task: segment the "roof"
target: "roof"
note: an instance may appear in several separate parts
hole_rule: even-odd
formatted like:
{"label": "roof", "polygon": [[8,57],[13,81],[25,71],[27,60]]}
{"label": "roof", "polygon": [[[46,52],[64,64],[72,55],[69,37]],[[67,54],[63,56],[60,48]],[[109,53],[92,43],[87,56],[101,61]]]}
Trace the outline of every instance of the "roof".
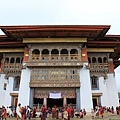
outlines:
{"label": "roof", "polygon": [[23,38],[45,38],[49,37],[53,38],[60,37],[69,37],[67,38],[74,37],[87,38],[87,41],[86,46],[89,48],[114,48],[115,50],[116,51],[109,56],[113,58],[115,62],[113,63],[117,64],[114,66],[117,67],[120,63],[118,60],[118,59],[120,56],[120,35],[106,35],[106,34],[110,28],[110,25],[25,25],[23,26],[0,26],[0,29],[6,34],[0,36],[0,48],[10,48],[12,47],[23,48],[27,45],[26,44],[22,42]]}

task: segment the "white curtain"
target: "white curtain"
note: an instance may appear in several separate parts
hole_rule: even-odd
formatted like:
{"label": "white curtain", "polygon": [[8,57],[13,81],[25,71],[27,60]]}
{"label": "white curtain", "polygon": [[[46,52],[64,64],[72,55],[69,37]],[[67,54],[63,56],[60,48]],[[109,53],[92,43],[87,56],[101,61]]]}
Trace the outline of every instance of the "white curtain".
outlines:
{"label": "white curtain", "polygon": [[49,93],[49,98],[58,99],[56,98],[61,98],[61,93]]}

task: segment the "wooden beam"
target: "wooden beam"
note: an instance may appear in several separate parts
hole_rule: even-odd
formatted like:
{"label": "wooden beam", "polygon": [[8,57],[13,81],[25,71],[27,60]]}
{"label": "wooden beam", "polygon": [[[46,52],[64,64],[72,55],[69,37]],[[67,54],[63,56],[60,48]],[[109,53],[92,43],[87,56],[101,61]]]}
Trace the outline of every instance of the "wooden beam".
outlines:
{"label": "wooden beam", "polygon": [[109,52],[107,53],[111,52],[114,52],[114,49],[112,48],[87,48],[87,52]]}
{"label": "wooden beam", "polygon": [[76,43],[80,43],[87,42],[87,38],[23,38],[23,43],[62,43],[60,42],[64,43],[62,42],[67,43],[73,42]]}
{"label": "wooden beam", "polygon": [[14,52],[24,52],[24,49],[20,48],[9,48],[7,49],[0,49],[0,53],[1,53]]}
{"label": "wooden beam", "polygon": [[87,43],[90,44],[120,44],[120,41],[89,41],[89,39]]}
{"label": "wooden beam", "polygon": [[21,42],[0,42],[0,45],[6,45],[6,44],[10,45],[10,44],[14,45],[19,44],[24,44]]}

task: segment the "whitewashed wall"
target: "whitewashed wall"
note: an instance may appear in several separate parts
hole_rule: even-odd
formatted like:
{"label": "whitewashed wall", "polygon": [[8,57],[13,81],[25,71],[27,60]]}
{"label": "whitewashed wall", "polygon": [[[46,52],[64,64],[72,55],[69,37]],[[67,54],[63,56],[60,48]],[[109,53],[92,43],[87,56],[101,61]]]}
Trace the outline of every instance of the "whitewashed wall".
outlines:
{"label": "whitewashed wall", "polygon": [[8,81],[9,81],[7,84],[7,86],[5,96],[4,105],[5,107],[10,106],[11,106],[12,98],[10,95],[10,94],[13,90],[14,77],[13,79],[13,77],[9,77]]}
{"label": "whitewashed wall", "polygon": [[120,93],[120,66],[116,68],[115,71],[115,76],[117,87],[118,92]]}
{"label": "whitewashed wall", "polygon": [[106,83],[104,79],[104,77],[99,77],[98,81],[99,83],[99,90],[92,90],[92,93],[102,93],[101,100],[101,105],[104,106],[108,106],[109,105],[108,100],[108,96],[107,92]]}
{"label": "whitewashed wall", "polygon": [[5,81],[6,81],[4,77],[6,75],[4,74],[0,74],[0,108],[3,104],[4,106],[5,94],[6,90],[4,90],[4,85]]}
{"label": "whitewashed wall", "polygon": [[108,74],[108,79],[106,81],[107,90],[109,103],[109,106],[115,106],[113,107],[119,106],[119,101],[117,87],[115,77],[112,73],[110,74]]}
{"label": "whitewashed wall", "polygon": [[85,108],[87,112],[91,112],[92,107],[93,109],[92,97],[91,84],[90,80],[90,76],[89,69],[86,69],[86,67],[84,65],[83,68],[80,68],[80,85],[81,83],[80,91],[80,95],[81,109],[84,109]]}
{"label": "whitewashed wall", "polygon": [[24,106],[29,105],[30,93],[30,89],[29,85],[30,79],[30,71],[27,67],[26,69],[23,69],[21,75],[21,79],[19,91],[18,102],[19,104],[20,102],[22,106]]}

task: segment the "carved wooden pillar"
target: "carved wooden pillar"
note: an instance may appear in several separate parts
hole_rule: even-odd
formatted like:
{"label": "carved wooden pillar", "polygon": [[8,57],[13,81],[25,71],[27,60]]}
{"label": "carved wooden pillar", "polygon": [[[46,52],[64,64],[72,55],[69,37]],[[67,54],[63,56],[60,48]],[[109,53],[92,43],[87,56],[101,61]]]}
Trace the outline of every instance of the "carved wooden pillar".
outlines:
{"label": "carved wooden pillar", "polygon": [[49,50],[49,60],[51,60],[51,50]]}
{"label": "carved wooden pillar", "polygon": [[60,60],[61,59],[60,48],[59,50],[59,55],[58,59]]}
{"label": "carved wooden pillar", "polygon": [[42,56],[41,58],[42,54],[42,52],[39,48],[40,53],[39,58],[39,60],[42,60]]}
{"label": "carved wooden pillar", "polygon": [[68,60],[72,59],[70,57],[70,49],[68,49]]}
{"label": "carved wooden pillar", "polygon": [[43,101],[43,106],[44,104],[47,109],[47,98],[44,98]]}
{"label": "carved wooden pillar", "polygon": [[63,106],[64,108],[67,104],[67,98],[65,96],[63,99]]}

